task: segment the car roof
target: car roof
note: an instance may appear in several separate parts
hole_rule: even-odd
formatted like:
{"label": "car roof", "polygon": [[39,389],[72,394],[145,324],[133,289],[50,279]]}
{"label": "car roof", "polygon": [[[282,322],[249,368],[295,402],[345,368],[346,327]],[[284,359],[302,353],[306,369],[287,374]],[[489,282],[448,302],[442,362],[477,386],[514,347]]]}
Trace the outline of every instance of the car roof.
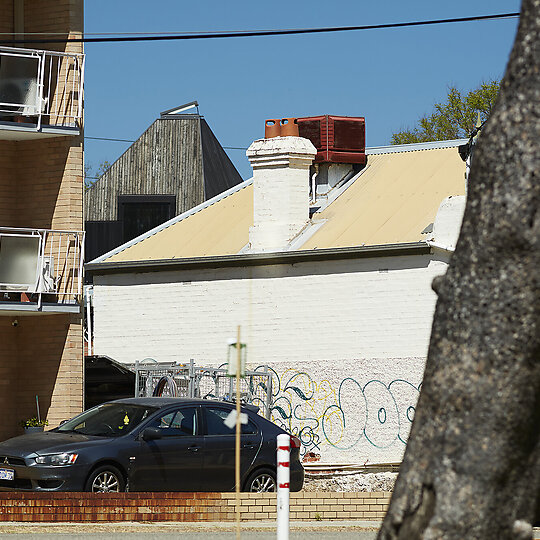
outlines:
{"label": "car roof", "polygon": [[[196,398],[178,397],[144,397],[140,398],[126,398],[112,401],[108,403],[123,403],[128,404],[161,408],[167,407],[172,405],[187,404],[199,405],[200,404],[207,404],[226,405],[231,407],[235,407],[235,403],[221,400]],[[241,408],[256,412],[260,409],[257,406],[242,403]]]}

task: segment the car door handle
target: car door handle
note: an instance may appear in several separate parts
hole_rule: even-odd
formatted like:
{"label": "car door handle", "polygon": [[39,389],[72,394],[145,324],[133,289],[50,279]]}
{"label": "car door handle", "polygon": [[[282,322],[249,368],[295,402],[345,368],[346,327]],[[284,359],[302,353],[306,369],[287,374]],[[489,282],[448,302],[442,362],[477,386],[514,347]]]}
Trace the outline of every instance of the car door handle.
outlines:
{"label": "car door handle", "polygon": [[200,448],[199,446],[191,446],[187,448],[189,449],[188,450],[192,452],[198,452]]}
{"label": "car door handle", "polygon": [[251,449],[255,448],[255,445],[252,443],[246,443],[241,447]]}

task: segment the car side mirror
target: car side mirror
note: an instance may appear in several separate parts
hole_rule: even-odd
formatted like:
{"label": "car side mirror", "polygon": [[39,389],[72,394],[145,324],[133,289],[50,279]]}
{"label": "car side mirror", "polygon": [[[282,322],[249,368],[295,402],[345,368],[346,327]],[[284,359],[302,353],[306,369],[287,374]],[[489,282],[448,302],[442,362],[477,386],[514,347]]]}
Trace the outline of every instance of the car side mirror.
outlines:
{"label": "car side mirror", "polygon": [[159,439],[163,438],[162,437],[161,429],[160,431],[158,428],[149,427],[144,429],[141,435],[141,438],[145,441],[150,441]]}
{"label": "car side mirror", "polygon": [[67,418],[66,420],[62,420],[59,425],[60,426],[61,426],[67,422],[68,422]]}

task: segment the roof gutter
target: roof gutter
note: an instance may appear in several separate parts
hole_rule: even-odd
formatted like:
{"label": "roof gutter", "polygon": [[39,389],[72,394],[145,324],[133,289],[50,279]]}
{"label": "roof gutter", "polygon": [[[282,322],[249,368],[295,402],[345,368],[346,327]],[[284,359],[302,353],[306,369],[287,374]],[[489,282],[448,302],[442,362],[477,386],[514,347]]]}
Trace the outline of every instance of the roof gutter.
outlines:
{"label": "roof gutter", "polygon": [[427,243],[431,248],[436,249],[450,253],[454,253],[455,249],[455,247],[450,245],[445,245],[438,243],[437,242],[428,240]]}
{"label": "roof gutter", "polygon": [[352,247],[265,253],[250,253],[205,257],[194,257],[178,259],[147,260],[139,261],[92,262],[85,265],[85,269],[88,274],[95,275],[118,273],[149,272],[168,270],[175,270],[251,266],[258,266],[329,260],[369,258],[429,254],[431,250],[430,246],[425,242],[413,242],[407,243]]}

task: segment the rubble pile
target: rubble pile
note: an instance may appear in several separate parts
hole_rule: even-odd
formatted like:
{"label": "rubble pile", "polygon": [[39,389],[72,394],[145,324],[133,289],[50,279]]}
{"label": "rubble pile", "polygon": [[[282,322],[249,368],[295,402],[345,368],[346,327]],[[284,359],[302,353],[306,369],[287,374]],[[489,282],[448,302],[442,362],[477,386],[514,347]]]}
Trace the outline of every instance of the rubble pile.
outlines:
{"label": "rubble pile", "polygon": [[332,473],[310,473],[306,472],[303,491],[310,492],[360,492],[383,491],[392,491],[397,477],[397,472],[391,472],[363,473],[339,472],[337,471]]}

